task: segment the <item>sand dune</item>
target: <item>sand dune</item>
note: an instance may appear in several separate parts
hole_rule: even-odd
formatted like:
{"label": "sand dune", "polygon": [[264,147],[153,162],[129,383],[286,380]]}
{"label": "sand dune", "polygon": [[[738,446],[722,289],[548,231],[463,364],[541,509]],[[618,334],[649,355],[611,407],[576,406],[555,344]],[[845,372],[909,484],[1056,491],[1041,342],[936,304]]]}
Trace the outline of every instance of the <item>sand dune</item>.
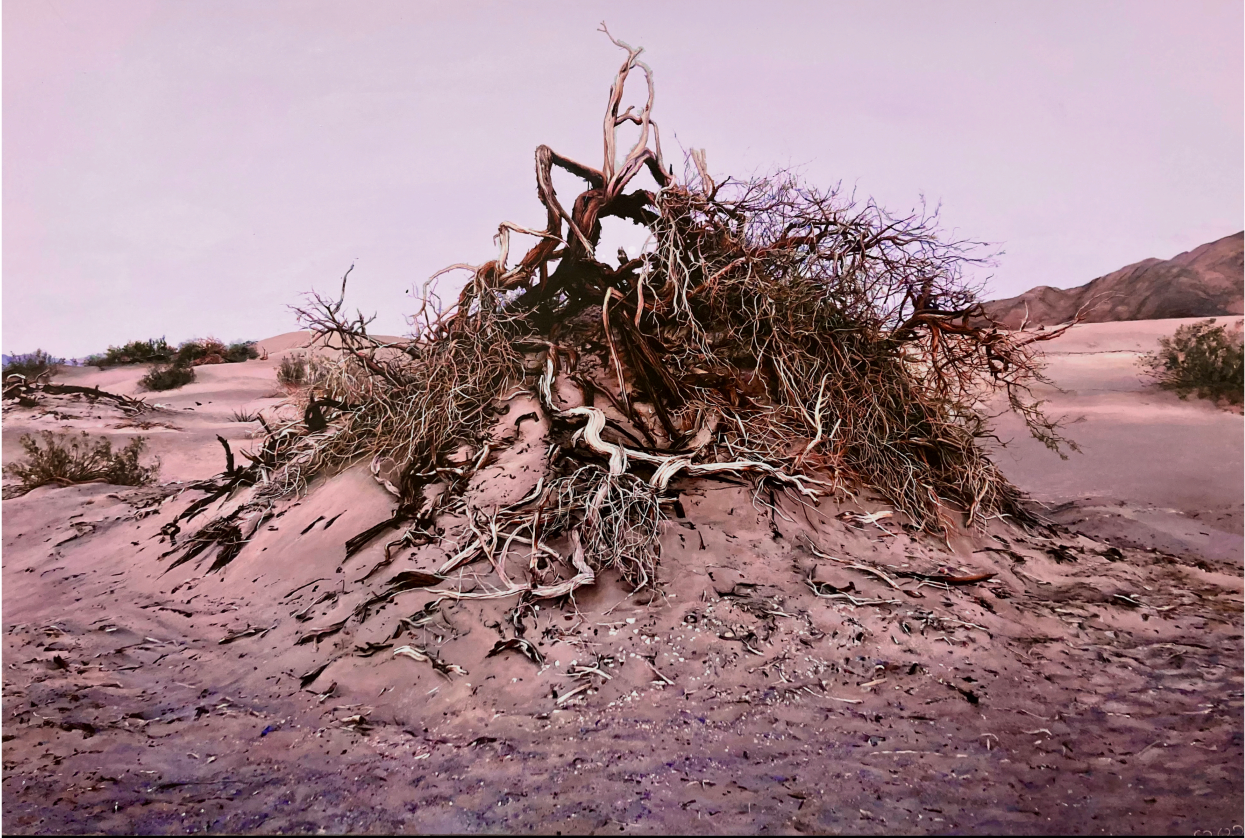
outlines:
{"label": "sand dune", "polygon": [[[1135,359],[1179,321],[1080,325],[1051,346],[1052,407],[1069,414],[1084,453],[1063,462],[1002,423],[1004,472],[1075,530],[1029,535],[997,521],[988,534],[959,533],[943,542],[909,533],[895,517],[853,524],[842,517],[886,509],[867,498],[828,500],[815,509],[779,493],[779,514],[756,505],[749,487],[701,482],[681,487],[682,514],[663,535],[663,596],[648,604],[609,574],[565,604],[539,603],[515,613],[513,600],[441,603],[421,588],[397,593],[360,622],[353,615],[403,570],[434,570],[469,535],[462,517],[447,517],[446,544],[398,551],[393,564],[379,569],[391,531],[345,561],[344,540],[391,514],[394,499],[361,467],[330,477],[265,524],[225,570],[209,575],[200,559],[169,571],[167,523],[199,495],[97,485],[46,487],[4,501],[4,827],[7,832],[328,831],[949,831],[1068,832],[1214,830],[1238,821],[1242,805],[1242,416],[1147,388],[1134,374]],[[231,420],[234,409],[277,411],[276,363],[300,344],[296,332],[264,341],[269,360],[199,368],[195,384],[148,399],[163,406],[132,420],[102,403],[62,396],[34,409],[5,404],[3,461],[12,462],[19,434],[51,427],[148,438],[169,482],[201,480],[224,468],[218,433],[244,449],[256,426]],[[547,422],[499,425],[505,444],[498,461],[475,476],[468,498],[481,509],[515,500],[533,486]],[[64,380],[132,394],[142,369],[74,370]],[[456,676],[392,652],[409,643],[467,670]],[[499,639],[519,634],[543,656],[539,666],[513,650],[489,656]],[[994,577],[951,587],[901,574]],[[451,584],[496,584],[483,561]],[[570,675],[571,667],[590,664],[604,675]],[[238,501],[222,500],[193,524]],[[520,396],[511,413],[537,409]]]}

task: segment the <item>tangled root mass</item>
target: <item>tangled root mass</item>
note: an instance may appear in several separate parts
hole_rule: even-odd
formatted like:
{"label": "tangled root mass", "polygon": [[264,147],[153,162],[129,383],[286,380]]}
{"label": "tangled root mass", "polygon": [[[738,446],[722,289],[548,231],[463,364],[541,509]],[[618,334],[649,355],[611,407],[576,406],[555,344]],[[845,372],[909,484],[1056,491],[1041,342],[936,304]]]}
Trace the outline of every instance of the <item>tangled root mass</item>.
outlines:
{"label": "tangled root mass", "polygon": [[[464,510],[467,479],[490,457],[489,431],[508,391],[534,389],[553,430],[545,480],[520,504],[491,512],[469,511],[476,538],[441,570],[486,557],[496,566],[503,587],[486,595],[557,595],[613,567],[637,588],[655,582],[666,490],[674,477],[742,475],[816,499],[826,493],[871,489],[930,533],[980,525],[995,516],[1030,522],[1021,493],[1004,478],[982,447],[990,432],[987,404],[1001,392],[1037,438],[1056,451],[1065,443],[1028,388],[1042,379],[1037,344],[1062,332],[1006,331],[990,320],[965,272],[979,263],[971,243],[942,241],[930,215],[893,216],[874,204],[805,185],[789,173],[743,181],[710,176],[703,151],[692,152],[681,179],[664,162],[653,108],[653,77],[639,50],[608,36],[626,55],[610,90],[604,124],[605,156],[599,170],[540,146],[536,151],[536,191],[547,216],[543,230],[500,224],[497,258],[482,265],[452,265],[425,284],[409,340],[385,344],[367,333],[368,319],[342,314],[346,280],[338,300],[313,294],[297,311],[303,325],[341,353],[309,395],[306,421],[273,429],[258,456],[233,480],[258,484],[251,501],[233,515],[261,522],[275,500],[304,489],[311,478],[365,458],[398,502],[390,527],[414,522],[385,549],[435,540],[434,519],[443,512]],[[651,235],[644,253],[611,264],[597,254],[602,220],[612,216],[643,226]],[[515,543],[529,545],[528,584],[512,582],[505,557]],[[585,182],[584,191],[566,204],[552,186],[555,167]],[[435,283],[452,270],[469,276],[453,304],[443,305]],[[634,76],[647,82],[644,105],[621,110],[624,86]],[[536,242],[511,265],[511,239],[521,235]],[[639,137],[624,156],[617,139],[624,125]],[[546,567],[552,556],[576,574],[568,581]],[[556,403],[567,390],[579,390],[579,405],[565,408]],[[424,494],[434,483],[444,488],[432,502]],[[627,188],[646,175],[652,188]]]}

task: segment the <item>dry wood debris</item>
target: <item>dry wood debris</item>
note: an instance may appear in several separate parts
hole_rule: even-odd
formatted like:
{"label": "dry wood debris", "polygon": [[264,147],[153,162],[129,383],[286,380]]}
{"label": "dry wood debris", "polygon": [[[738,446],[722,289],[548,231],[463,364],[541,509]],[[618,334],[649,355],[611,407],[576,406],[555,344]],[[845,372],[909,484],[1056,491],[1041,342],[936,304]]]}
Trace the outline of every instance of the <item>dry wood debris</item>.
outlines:
{"label": "dry wood debris", "polygon": [[[347,273],[336,300],[313,293],[297,311],[303,325],[336,354],[306,394],[304,419],[270,427],[257,452],[240,452],[249,464],[236,466],[226,444],[226,472],[192,487],[207,494],[178,517],[167,535],[220,499],[227,510],[167,552],[173,568],[215,547],[211,571],[224,569],[285,499],[306,491],[312,478],[363,461],[396,502],[393,514],[347,540],[343,562],[385,533],[395,535],[360,582],[385,571],[400,550],[441,543],[440,518],[463,517],[470,536],[447,552],[436,574],[404,569],[346,619],[362,621],[400,592],[425,588],[436,602],[518,598],[521,604],[565,597],[615,570],[636,590],[658,583],[662,528],[676,502],[675,483],[698,480],[744,481],[778,514],[775,491],[806,504],[867,489],[883,498],[916,529],[943,535],[998,519],[1035,524],[1020,492],[1001,475],[982,445],[991,435],[985,401],[1001,392],[1038,438],[1057,451],[1064,440],[1028,390],[1042,379],[1038,345],[1063,331],[1007,331],[991,321],[965,272],[980,261],[971,242],[943,241],[931,215],[897,216],[834,190],[817,190],[786,173],[744,181],[710,175],[703,150],[692,152],[681,180],[664,160],[654,112],[654,76],[638,49],[605,33],[625,55],[609,91],[603,128],[604,160],[595,168],[540,145],[535,154],[536,186],[547,224],[538,230],[503,221],[497,229],[497,257],[481,265],[452,264],[425,283],[407,340],[386,343],[368,333],[368,318],[343,312]],[[548,447],[541,479],[529,496],[507,506],[483,510],[470,504],[470,481],[516,438],[528,418],[543,422]],[[896,574],[855,562],[847,567],[885,581],[900,597],[920,598],[922,586],[974,585],[990,578],[939,572]],[[613,261],[597,252],[605,219],[620,219],[648,229],[651,246]],[[859,605],[892,604],[899,599],[871,599],[809,579],[813,593]],[[568,202],[553,189],[555,168],[582,181],[584,190]],[[531,394],[540,410],[504,421],[510,398]],[[450,304],[438,296],[438,282],[454,271],[467,280]],[[893,536],[881,513],[855,515],[849,523]],[[642,79],[646,93],[640,105],[622,108],[626,82]],[[340,622],[302,634],[299,643],[318,641],[342,629]],[[521,236],[535,241],[516,261],[510,248]],[[484,562],[492,569],[488,581],[463,569]],[[392,653],[418,659],[427,652],[405,645]],[[618,139],[624,126],[637,138],[628,149]]]}

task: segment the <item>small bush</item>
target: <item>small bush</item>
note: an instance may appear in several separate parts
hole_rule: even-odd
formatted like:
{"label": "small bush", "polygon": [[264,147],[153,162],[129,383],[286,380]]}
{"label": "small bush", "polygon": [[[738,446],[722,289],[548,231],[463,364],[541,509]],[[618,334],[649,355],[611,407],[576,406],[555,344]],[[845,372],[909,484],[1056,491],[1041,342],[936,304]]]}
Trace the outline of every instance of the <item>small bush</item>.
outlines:
{"label": "small bush", "polygon": [[298,353],[291,353],[282,358],[277,370],[277,378],[280,383],[293,386],[298,386],[302,384],[306,375],[305,359]]}
{"label": "small bush", "polygon": [[181,387],[195,380],[195,371],[189,366],[183,366],[176,363],[172,365],[155,365],[139,380],[139,384],[147,390],[156,391],[165,391]]}
{"label": "small bush", "polygon": [[260,353],[253,342],[234,342],[227,347],[224,356],[225,360],[230,363],[236,363],[258,358]]}
{"label": "small bush", "polygon": [[308,386],[322,383],[329,371],[329,364],[322,357],[295,352],[283,357],[277,370],[277,378],[280,383],[291,386]]}
{"label": "small bush", "polygon": [[152,363],[167,363],[173,360],[175,350],[167,342],[165,338],[142,341],[132,341],[119,347],[111,346],[102,354],[88,356],[85,363],[104,369],[110,367],[131,364]]}
{"label": "small bush", "polygon": [[6,379],[11,374],[19,374],[24,376],[28,379],[32,379],[44,373],[54,374],[60,370],[61,365],[65,363],[64,359],[56,358],[37,348],[33,353],[17,355],[10,358],[3,364],[3,375]]}
{"label": "small bush", "polygon": [[205,338],[185,342],[179,346],[174,361],[174,365],[186,367],[210,364],[225,363],[225,355],[229,350],[222,342],[214,338]]}
{"label": "small bush", "polygon": [[244,409],[234,409],[231,415],[232,421],[243,423],[255,422],[258,418],[258,414],[253,412],[248,411]]}
{"label": "small bush", "polygon": [[1200,398],[1225,401],[1237,405],[1241,404],[1245,395],[1245,339],[1240,329],[1229,331],[1223,326],[1216,326],[1214,318],[1180,327],[1170,338],[1161,338],[1159,351],[1142,356],[1141,364],[1160,387],[1174,391],[1183,399],[1194,393]]}
{"label": "small bush", "polygon": [[135,437],[120,451],[114,452],[110,441],[105,438],[91,439],[85,431],[78,437],[44,430],[42,447],[37,439],[28,434],[20,437],[20,443],[27,456],[26,460],[17,462],[5,467],[3,471],[19,480],[22,493],[49,483],[67,485],[95,481],[131,486],[145,485],[154,482],[161,466],[158,458],[148,467],[141,466],[139,458],[145,446],[145,438]]}

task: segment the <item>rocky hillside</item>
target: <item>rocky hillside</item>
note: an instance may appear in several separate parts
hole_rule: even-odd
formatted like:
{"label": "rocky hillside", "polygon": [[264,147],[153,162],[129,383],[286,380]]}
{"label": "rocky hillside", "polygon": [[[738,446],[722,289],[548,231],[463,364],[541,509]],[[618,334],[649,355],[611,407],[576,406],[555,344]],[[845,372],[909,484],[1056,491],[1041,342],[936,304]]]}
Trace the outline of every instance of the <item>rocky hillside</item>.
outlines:
{"label": "rocky hillside", "polygon": [[1125,267],[1076,288],[1066,289],[1039,286],[1013,298],[986,303],[987,309],[1002,324],[1016,329],[1027,316],[1030,325],[1052,325],[1069,321],[1081,307],[1089,304],[1086,322],[1100,322],[1233,315],[1243,314],[1243,252],[1245,248],[1245,233],[1238,233],[1206,244],[1167,260],[1151,258]]}

